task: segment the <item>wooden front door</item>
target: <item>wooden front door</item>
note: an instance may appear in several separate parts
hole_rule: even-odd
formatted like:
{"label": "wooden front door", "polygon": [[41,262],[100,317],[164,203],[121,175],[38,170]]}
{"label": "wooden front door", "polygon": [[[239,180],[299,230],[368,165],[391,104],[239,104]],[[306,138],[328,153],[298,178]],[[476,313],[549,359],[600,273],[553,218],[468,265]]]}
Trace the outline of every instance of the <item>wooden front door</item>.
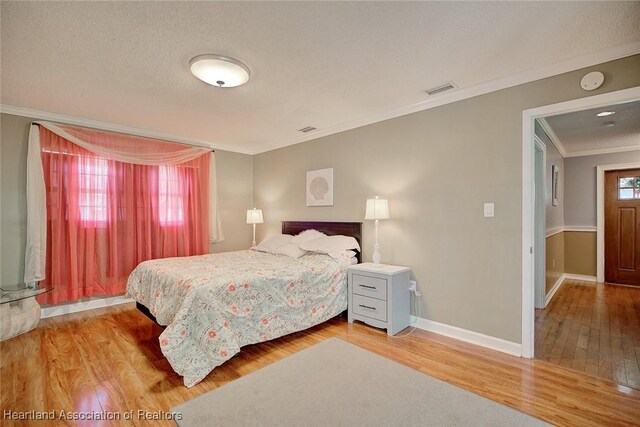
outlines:
{"label": "wooden front door", "polygon": [[631,170],[609,171],[605,173],[605,281],[612,283],[640,286],[640,168]]}

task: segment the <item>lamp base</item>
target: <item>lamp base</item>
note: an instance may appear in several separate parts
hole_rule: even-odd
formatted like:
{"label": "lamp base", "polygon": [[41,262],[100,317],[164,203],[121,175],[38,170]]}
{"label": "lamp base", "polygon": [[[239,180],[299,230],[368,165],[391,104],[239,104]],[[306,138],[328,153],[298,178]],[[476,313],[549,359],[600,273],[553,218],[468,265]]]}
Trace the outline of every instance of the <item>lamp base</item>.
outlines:
{"label": "lamp base", "polygon": [[372,256],[373,263],[373,267],[380,267],[383,265],[379,262],[381,261],[381,256],[378,243],[377,245],[376,243],[374,246],[373,258]]}

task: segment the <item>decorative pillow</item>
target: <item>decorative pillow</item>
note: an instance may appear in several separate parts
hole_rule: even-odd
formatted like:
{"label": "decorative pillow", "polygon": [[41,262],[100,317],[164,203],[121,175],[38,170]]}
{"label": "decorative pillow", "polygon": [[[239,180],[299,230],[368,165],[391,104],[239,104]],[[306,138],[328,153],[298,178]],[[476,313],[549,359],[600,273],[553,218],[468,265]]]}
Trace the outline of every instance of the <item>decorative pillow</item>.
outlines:
{"label": "decorative pillow", "polygon": [[327,236],[325,234],[313,229],[308,229],[297,235],[290,241],[295,244],[300,245],[305,242]]}
{"label": "decorative pillow", "polygon": [[261,243],[251,249],[262,252],[272,253],[279,248],[291,242],[293,236],[285,234],[276,234],[265,239]]}
{"label": "decorative pillow", "polygon": [[360,251],[360,247],[355,238],[349,236],[336,235],[332,236],[326,236],[301,243],[299,248],[310,251],[327,254],[336,253],[353,249]]}
{"label": "decorative pillow", "polygon": [[307,251],[303,250],[297,245],[293,243],[289,243],[280,247],[271,253],[277,254],[286,255],[296,259],[299,258],[307,253]]}
{"label": "decorative pillow", "polygon": [[357,264],[356,252],[351,250],[348,250],[344,251],[329,252],[327,255],[334,259],[338,261],[346,261],[351,264]]}

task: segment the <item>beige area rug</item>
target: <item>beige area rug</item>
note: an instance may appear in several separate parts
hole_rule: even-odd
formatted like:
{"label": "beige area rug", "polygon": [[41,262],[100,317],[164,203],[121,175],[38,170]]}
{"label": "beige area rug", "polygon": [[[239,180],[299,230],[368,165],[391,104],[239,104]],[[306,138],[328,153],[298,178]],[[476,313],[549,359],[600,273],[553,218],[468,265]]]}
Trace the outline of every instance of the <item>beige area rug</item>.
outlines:
{"label": "beige area rug", "polygon": [[177,422],[181,427],[220,426],[539,426],[548,424],[518,411],[444,382],[336,338],[332,338],[281,360],[260,370],[240,378],[172,409],[182,414],[182,420]]}

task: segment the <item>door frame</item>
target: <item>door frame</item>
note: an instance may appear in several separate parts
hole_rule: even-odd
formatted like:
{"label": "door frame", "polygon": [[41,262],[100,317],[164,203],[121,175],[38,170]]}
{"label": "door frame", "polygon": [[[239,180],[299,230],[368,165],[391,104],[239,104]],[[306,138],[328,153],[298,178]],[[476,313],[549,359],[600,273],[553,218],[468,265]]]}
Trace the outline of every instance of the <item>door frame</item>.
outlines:
{"label": "door frame", "polygon": [[535,236],[534,239],[534,269],[537,264],[538,269],[534,275],[535,303],[535,308],[545,308],[546,304],[546,219],[545,215],[546,201],[546,146],[542,140],[536,135],[534,135],[534,167],[535,169],[535,152],[541,152],[541,172],[536,168],[534,171],[534,188],[541,187],[542,191],[542,199],[538,200],[535,195],[538,191],[535,189],[534,196],[536,213],[534,217]]}
{"label": "door frame", "polygon": [[605,172],[613,170],[640,169],[640,162],[633,162],[635,163],[630,163],[606,165],[597,165],[597,192],[596,196],[597,212],[597,224],[596,228],[597,238],[597,259],[596,272],[597,282],[602,283],[604,282],[605,265],[605,239],[604,232],[605,192],[604,186]]}
{"label": "door frame", "polygon": [[632,101],[640,99],[640,86],[621,90],[577,99],[545,106],[523,110],[522,135],[522,259],[522,286],[521,307],[522,311],[521,334],[521,356],[527,358],[533,358],[534,354],[535,315],[534,304],[535,306],[534,266],[533,245],[535,241],[534,164],[534,121],[538,118],[588,109],[607,106],[613,104]]}

